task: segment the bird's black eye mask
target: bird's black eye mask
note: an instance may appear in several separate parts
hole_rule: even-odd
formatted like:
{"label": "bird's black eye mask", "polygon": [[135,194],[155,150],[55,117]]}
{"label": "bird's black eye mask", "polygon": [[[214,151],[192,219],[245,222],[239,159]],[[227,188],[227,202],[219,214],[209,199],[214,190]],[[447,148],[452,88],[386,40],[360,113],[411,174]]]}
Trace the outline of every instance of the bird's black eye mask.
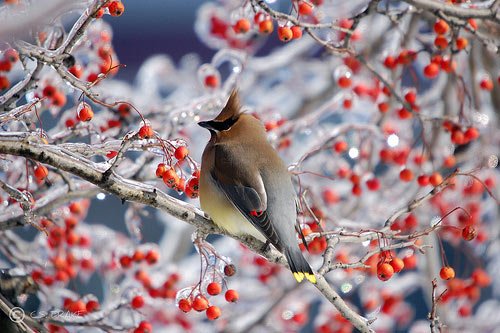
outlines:
{"label": "bird's black eye mask", "polygon": [[238,117],[232,117],[222,121],[216,121],[214,120],[197,123],[201,126],[210,130],[221,131],[229,130],[236,122],[238,119]]}

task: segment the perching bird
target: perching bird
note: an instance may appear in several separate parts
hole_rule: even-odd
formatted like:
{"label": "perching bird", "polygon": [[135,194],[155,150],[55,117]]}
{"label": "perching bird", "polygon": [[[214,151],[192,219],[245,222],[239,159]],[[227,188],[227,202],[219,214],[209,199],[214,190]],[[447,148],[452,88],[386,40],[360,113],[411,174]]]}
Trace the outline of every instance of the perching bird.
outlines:
{"label": "perching bird", "polygon": [[267,140],[264,126],[252,115],[241,113],[238,94],[235,89],[231,94],[226,105],[217,117],[210,121],[199,122],[199,126],[209,129],[211,137],[203,153],[199,187],[199,192],[201,207],[213,220],[220,227],[235,235],[249,234],[260,240],[267,241],[285,255],[295,279],[299,282],[305,278],[315,284],[316,279],[312,270],[298,246],[295,232],[296,218],[296,197],[289,173],[283,162]]}

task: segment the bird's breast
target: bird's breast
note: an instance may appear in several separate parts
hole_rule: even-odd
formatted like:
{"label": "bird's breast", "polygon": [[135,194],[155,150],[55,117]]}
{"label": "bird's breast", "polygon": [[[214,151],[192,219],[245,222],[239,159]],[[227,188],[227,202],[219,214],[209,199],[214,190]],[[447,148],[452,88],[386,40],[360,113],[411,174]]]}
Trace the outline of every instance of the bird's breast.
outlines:
{"label": "bird's breast", "polygon": [[206,212],[219,227],[235,235],[250,235],[262,241],[265,241],[265,237],[251,224],[229,200],[213,181],[210,175],[203,172],[200,177],[199,190],[200,203],[202,210]]}

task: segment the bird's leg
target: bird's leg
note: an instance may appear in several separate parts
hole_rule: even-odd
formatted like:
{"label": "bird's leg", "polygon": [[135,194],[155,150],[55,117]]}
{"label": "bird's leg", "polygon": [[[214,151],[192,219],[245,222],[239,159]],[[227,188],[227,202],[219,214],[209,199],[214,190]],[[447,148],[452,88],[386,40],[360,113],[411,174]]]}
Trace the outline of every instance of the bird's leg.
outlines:
{"label": "bird's leg", "polygon": [[262,252],[266,252],[270,250],[270,246],[271,244],[269,240],[266,240],[265,244],[262,246],[261,251]]}

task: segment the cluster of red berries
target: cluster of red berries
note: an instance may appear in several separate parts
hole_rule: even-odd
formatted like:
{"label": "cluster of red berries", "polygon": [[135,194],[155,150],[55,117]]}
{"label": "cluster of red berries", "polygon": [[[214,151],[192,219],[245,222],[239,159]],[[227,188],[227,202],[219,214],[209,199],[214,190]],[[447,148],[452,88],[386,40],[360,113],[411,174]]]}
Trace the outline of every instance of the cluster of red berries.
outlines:
{"label": "cluster of red berries", "polygon": [[[325,236],[321,237],[316,237],[312,240],[307,243],[308,247],[309,253],[314,254],[323,254],[327,247],[327,241]],[[319,232],[323,231],[321,228],[315,221],[307,223],[307,227],[302,229],[302,233],[305,237],[312,233]],[[301,243],[299,247],[300,247],[302,251],[306,251],[305,245]]]}
{"label": "cluster of red berries", "polygon": [[180,276],[176,273],[170,273],[159,287],[154,287],[152,283],[151,279],[148,273],[144,269],[140,269],[135,272],[134,276],[137,281],[141,283],[143,287],[148,293],[150,297],[155,298],[174,299],[177,292],[175,285],[180,280]]}
{"label": "cluster of red berries", "polygon": [[[417,259],[415,254],[407,255],[400,259],[394,251],[382,251],[381,253],[377,253],[371,256],[364,263],[368,266],[367,271],[372,275],[377,275],[377,277],[383,281],[390,279],[394,273],[399,273],[403,269],[410,270],[416,268],[417,263]],[[374,249],[379,246],[377,240],[373,240],[370,244],[370,248]]]}
{"label": "cluster of red berries", "polygon": [[[163,163],[159,163],[156,170],[156,175],[158,178],[162,178],[164,183],[170,188],[174,189],[180,192],[184,192],[189,198],[197,198],[199,191],[199,170],[195,170],[189,179],[184,178],[179,176],[175,168],[176,167],[169,166]],[[183,161],[187,157],[188,153],[188,149],[184,146],[180,146],[175,150],[174,155],[178,161]]]}
{"label": "cluster of red berries", "polygon": [[0,91],[4,90],[9,88],[11,84],[9,80],[6,75],[1,74],[3,72],[9,72],[17,61],[19,61],[19,55],[17,51],[15,49],[9,48],[3,52],[1,60],[0,59]]}
{"label": "cluster of red berries", "polygon": [[315,327],[315,333],[350,333],[354,331],[354,328],[350,321],[344,317],[338,312],[331,312],[330,314],[326,314],[323,321],[321,321],[321,324]]}
{"label": "cluster of red berries", "polygon": [[414,230],[418,225],[419,223],[417,218],[413,213],[409,213],[404,219],[397,219],[391,226],[391,230],[395,231],[398,230],[402,232],[410,232]]}
{"label": "cluster of red berries", "polygon": [[[360,175],[346,167],[340,167],[337,172],[338,179],[346,179],[350,181],[352,185],[351,192],[354,196],[361,196],[363,192],[361,180],[362,179]],[[330,189],[323,190],[323,200],[328,204],[333,204],[339,202],[340,198],[337,193]],[[366,188],[370,191],[378,191],[381,187],[379,179],[372,175],[370,178],[365,181]],[[334,146],[334,150],[337,152],[343,152],[346,148],[343,142],[337,142]]]}
{"label": "cluster of red berries", "polygon": [[[209,298],[221,294],[223,290],[222,284],[216,281],[212,281],[206,286],[206,290],[201,290],[201,287],[196,287],[192,289],[190,294],[186,297],[179,299],[177,305],[180,310],[186,313],[190,312],[192,310],[199,312],[205,311],[206,315],[209,320],[214,320],[220,317],[222,312],[219,307],[210,303]],[[224,294],[225,302],[234,303],[239,300],[239,295],[237,291],[232,289],[227,289]],[[227,264],[224,268],[224,274],[226,277],[230,277],[234,275],[236,271],[235,266],[231,264]],[[196,289],[199,292],[195,293]]]}
{"label": "cluster of red berries", "polygon": [[[178,303],[178,306],[180,310],[186,313],[192,310],[199,312],[205,311],[206,315],[209,320],[214,320],[220,317],[221,313],[221,309],[217,306],[213,305],[210,305],[209,300],[204,295],[200,293],[198,295],[180,299]],[[222,291],[222,287],[220,283],[216,282],[212,282],[208,284],[206,289],[206,293],[211,296],[215,296],[219,295]],[[238,292],[232,289],[229,289],[225,292],[224,297],[227,302],[233,303],[238,301],[239,297]]]}
{"label": "cluster of red berries", "polygon": [[121,16],[124,12],[125,9],[123,4],[122,1],[118,0],[114,0],[105,4],[101,7],[98,10],[94,15],[95,18],[101,18],[106,12],[106,10],[109,15],[116,17]]}
{"label": "cluster of red berries", "polygon": [[412,62],[416,60],[417,55],[416,51],[404,49],[396,56],[389,55],[385,57],[383,63],[385,67],[391,70],[393,70],[399,66],[407,66],[411,64]]}
{"label": "cluster of red berries", "polygon": [[479,300],[482,288],[488,287],[491,283],[491,278],[486,271],[480,268],[476,268],[472,273],[469,279],[454,278],[447,281],[446,291],[440,299],[440,302],[446,303],[455,300],[463,300],[457,303],[462,303],[458,309],[459,316],[466,317],[472,313],[472,306]]}
{"label": "cluster of red berries", "polygon": [[89,202],[85,201],[80,202],[74,202],[68,206],[71,214],[64,219],[64,228],[47,219],[41,219],[40,226],[48,231],[47,243],[50,249],[52,249],[54,255],[50,259],[54,270],[54,274],[48,274],[36,268],[32,271],[31,275],[35,282],[44,284],[50,286],[56,281],[60,281],[65,283],[76,276],[80,270],[90,272],[95,269],[92,258],[77,258],[71,250],[73,247],[88,248],[91,242],[89,236],[79,233],[76,229],[77,225],[87,210]]}
{"label": "cluster of red berries", "polygon": [[70,298],[64,298],[63,303],[63,308],[68,311],[79,316],[83,316],[88,314],[99,310],[100,306],[99,302],[94,297],[90,297],[87,301],[80,299],[74,300]]}
{"label": "cluster of red berries", "polygon": [[265,284],[271,281],[271,278],[277,276],[277,275],[281,270],[281,266],[270,262],[266,259],[260,256],[254,256],[253,259],[253,264],[257,267],[258,271],[257,274],[259,281]]}
{"label": "cluster of red berries", "polygon": [[386,281],[390,279],[394,274],[402,271],[405,266],[404,261],[391,253],[384,252],[379,256],[379,260],[376,267],[376,271],[378,279],[382,281]]}
{"label": "cluster of red berries", "polygon": [[474,127],[468,127],[464,130],[463,127],[448,120],[445,120],[442,125],[446,132],[450,132],[450,138],[452,142],[457,145],[463,145],[475,140],[480,136],[478,129]]}
{"label": "cluster of red berries", "polygon": [[132,255],[124,255],[120,256],[119,261],[122,268],[127,269],[131,267],[133,263],[139,264],[144,261],[150,265],[153,265],[157,263],[159,259],[159,252],[155,249],[151,249],[145,252],[140,249],[136,249]]}
{"label": "cluster of red berries", "polygon": [[42,96],[48,99],[49,100],[51,105],[60,108],[66,105],[67,99],[65,93],[61,91],[54,86],[50,84],[48,84],[43,88],[42,92]]}
{"label": "cluster of red berries", "polygon": [[[255,13],[253,20],[254,24],[257,26],[259,33],[264,34],[271,34],[274,30],[274,26],[272,18],[268,15],[262,12]],[[293,39],[298,39],[302,37],[302,30],[300,26],[292,26],[284,25],[279,27],[277,31],[279,39],[284,42],[287,42]],[[236,22],[232,27],[233,31],[238,34],[244,34],[250,31],[252,24],[248,19],[244,18],[239,18]],[[299,8],[313,8],[308,4],[302,3]]]}

